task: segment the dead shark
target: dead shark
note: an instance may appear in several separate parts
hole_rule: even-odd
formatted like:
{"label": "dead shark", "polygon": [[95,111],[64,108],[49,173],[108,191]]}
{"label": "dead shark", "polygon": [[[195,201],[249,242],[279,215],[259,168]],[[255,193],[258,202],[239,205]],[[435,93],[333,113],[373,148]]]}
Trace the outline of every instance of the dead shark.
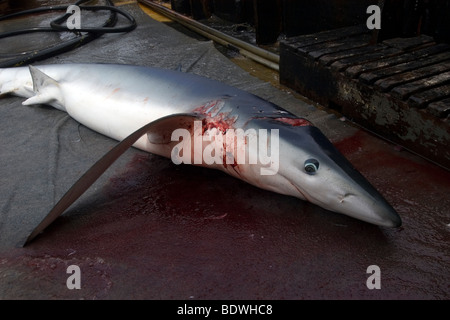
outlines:
{"label": "dead shark", "polygon": [[[209,148],[226,152],[235,160],[239,151],[235,145],[230,147],[234,140],[224,139],[217,148],[219,141],[203,139],[200,147],[188,149],[186,138],[174,140],[172,134],[177,128],[189,133],[194,141],[200,135],[212,135],[240,129],[246,134],[245,141],[241,146],[246,157],[250,158],[263,145],[279,153],[276,166],[262,162],[250,163],[240,163],[225,161],[215,163],[200,161],[193,164],[218,169],[258,187],[311,202],[328,210],[347,215],[379,226],[396,227],[401,226],[401,219],[395,210],[384,198],[351,164],[333,145],[323,133],[309,121],[299,117],[266,100],[242,90],[201,76],[170,70],[140,66],[109,64],[60,64],[0,69],[0,94],[10,94],[26,98],[22,105],[33,105],[46,104],[66,112],[74,119],[89,128],[123,143],[120,151],[110,159],[117,157],[131,145],[142,150],[170,158],[184,148],[183,152],[191,152],[192,159],[199,159],[198,154]],[[250,133],[261,140],[262,144],[249,144]],[[277,151],[274,147],[273,130],[277,132]],[[97,175],[91,172],[84,178],[91,181]],[[263,137],[258,136],[262,129],[272,132]],[[274,169],[268,174],[261,174],[261,168]],[[53,220],[49,219],[39,228],[39,232]],[[195,130],[194,121],[202,124]],[[67,205],[51,218],[61,214]]]}

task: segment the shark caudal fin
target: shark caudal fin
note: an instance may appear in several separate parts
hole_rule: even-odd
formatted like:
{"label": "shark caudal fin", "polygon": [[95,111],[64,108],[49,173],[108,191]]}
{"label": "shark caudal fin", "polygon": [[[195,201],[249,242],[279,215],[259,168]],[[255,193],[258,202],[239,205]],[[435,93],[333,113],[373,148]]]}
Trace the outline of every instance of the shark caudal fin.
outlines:
{"label": "shark caudal fin", "polygon": [[30,65],[29,70],[32,78],[34,95],[26,100],[21,104],[25,105],[42,104],[47,104],[52,106],[60,110],[65,111],[64,101],[59,83],[55,80],[41,71],[37,68]]}

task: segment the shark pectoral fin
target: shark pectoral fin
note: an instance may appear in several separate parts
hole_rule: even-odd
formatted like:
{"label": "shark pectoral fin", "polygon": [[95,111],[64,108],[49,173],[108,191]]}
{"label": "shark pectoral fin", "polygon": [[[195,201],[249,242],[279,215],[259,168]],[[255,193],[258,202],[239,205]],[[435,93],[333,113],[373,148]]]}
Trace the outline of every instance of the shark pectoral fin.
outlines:
{"label": "shark pectoral fin", "polygon": [[31,233],[24,244],[24,246],[34,239],[38,235],[57,218],[85,192],[111,165],[143,135],[148,134],[150,139],[159,143],[168,143],[171,138],[171,131],[181,126],[188,127],[189,125],[193,126],[193,121],[201,119],[199,115],[193,113],[191,114],[174,114],[156,120],[145,125],[134,132],[120,142],[85,172],[85,174],[77,181],[73,185],[58,202],[36,228]]}
{"label": "shark pectoral fin", "polygon": [[185,129],[189,131],[192,131],[194,127],[194,121],[202,121],[203,117],[202,115],[194,113],[183,113],[181,114],[175,114],[161,118],[153,122],[153,125],[148,129],[147,135],[149,142],[153,144],[167,144],[172,142],[171,138],[174,131],[178,129]]}
{"label": "shark pectoral fin", "polygon": [[30,65],[29,68],[33,83],[33,90],[35,95],[29,98],[22,103],[24,105],[42,104],[46,104],[51,105],[58,109],[65,111],[63,98],[62,95],[60,85],[57,81],[47,75],[35,67]]}

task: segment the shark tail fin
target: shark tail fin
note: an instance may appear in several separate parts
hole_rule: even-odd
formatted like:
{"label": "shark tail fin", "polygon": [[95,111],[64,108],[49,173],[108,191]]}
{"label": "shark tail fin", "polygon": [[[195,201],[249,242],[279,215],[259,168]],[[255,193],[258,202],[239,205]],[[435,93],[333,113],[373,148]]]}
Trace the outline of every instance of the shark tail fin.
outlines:
{"label": "shark tail fin", "polygon": [[64,101],[62,94],[60,84],[55,80],[46,74],[35,67],[30,65],[29,68],[33,83],[33,90],[35,95],[29,98],[22,103],[24,105],[43,104],[47,104],[52,106],[65,112]]}

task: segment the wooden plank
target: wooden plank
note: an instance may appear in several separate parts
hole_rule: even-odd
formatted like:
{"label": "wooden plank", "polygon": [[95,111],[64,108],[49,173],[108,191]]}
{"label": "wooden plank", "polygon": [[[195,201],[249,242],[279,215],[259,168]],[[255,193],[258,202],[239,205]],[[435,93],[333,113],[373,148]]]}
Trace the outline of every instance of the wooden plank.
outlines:
{"label": "wooden plank", "polygon": [[425,35],[421,35],[416,37],[400,38],[396,38],[385,40],[382,43],[388,46],[399,49],[405,51],[409,50],[426,45],[429,45],[434,44],[434,40],[432,37]]}
{"label": "wooden plank", "polygon": [[298,49],[303,47],[312,45],[341,39],[360,35],[365,34],[369,31],[365,25],[357,25],[359,26],[354,26],[335,29],[324,31],[318,33],[293,37],[285,40],[284,43],[286,45]]}
{"label": "wooden plank", "polygon": [[443,51],[450,50],[450,46],[447,44],[439,44],[437,45],[431,46],[424,48],[411,52],[405,53],[401,55],[397,55],[390,57],[385,58],[375,61],[357,65],[352,66],[347,69],[346,73],[353,78],[359,77],[362,82],[369,84],[373,82],[378,79],[374,73],[369,73],[369,72],[385,68],[394,66],[402,63],[406,63],[418,59],[418,57],[423,59],[424,58],[438,53],[442,53]]}
{"label": "wooden plank", "polygon": [[372,72],[365,73],[360,76],[361,80],[366,83],[374,83],[374,82],[384,78],[390,77],[394,75],[399,74],[423,67],[441,63],[445,61],[450,59],[450,52],[444,52],[442,53],[423,58],[417,59],[386,68],[370,71]]}
{"label": "wooden plank", "polygon": [[363,34],[351,35],[348,36],[344,34],[340,34],[338,39],[333,38],[319,43],[314,43],[306,45],[301,45],[303,46],[298,48],[299,52],[307,53],[330,47],[331,48],[338,46],[344,45],[349,42],[366,41],[367,44],[370,39],[368,32]]}
{"label": "wooden plank", "polygon": [[[447,84],[435,87],[425,91],[415,93],[409,97],[408,102],[409,106],[419,108],[423,108],[434,101],[441,100],[450,96],[450,84]],[[450,72],[447,73],[447,78],[450,79]]]}
{"label": "wooden plank", "polygon": [[401,72],[402,71],[395,71],[395,69],[390,69],[393,71],[385,70],[380,70],[382,69],[391,68],[395,66],[417,60],[417,56],[407,53],[409,54],[404,54],[396,55],[384,58],[378,60],[370,61],[366,63],[352,66],[347,69],[346,72],[347,75],[353,78],[359,77],[360,81],[366,84],[371,84],[377,80],[389,75]]}
{"label": "wooden plank", "polygon": [[331,64],[331,68],[334,70],[342,71],[354,65],[363,65],[368,62],[377,61],[386,57],[398,55],[402,53],[402,51],[394,48],[383,48],[383,49],[363,55],[358,56],[354,56],[347,58],[341,59]]}
{"label": "wooden plank", "polygon": [[[420,92],[429,88],[434,87],[445,84],[446,82],[450,81],[450,71],[440,73],[433,76],[424,78],[411,82],[405,83],[396,87],[392,89],[391,94],[395,97],[402,100],[406,99],[409,96],[416,92]],[[433,97],[426,93],[430,91],[425,92],[414,97],[416,98],[421,96],[424,97],[433,98]],[[434,92],[434,100],[440,97],[436,94],[442,92],[438,90]],[[425,104],[427,99],[423,98],[417,101],[423,101]]]}
{"label": "wooden plank", "polygon": [[435,75],[439,73],[448,71],[450,68],[450,60],[437,64],[435,64],[425,67],[423,67],[406,72],[398,73],[389,77],[381,79],[375,82],[375,87],[382,92],[386,92],[390,90],[395,87],[407,82],[421,79],[430,76]]}
{"label": "wooden plank", "polygon": [[347,39],[342,41],[330,42],[323,43],[318,46],[301,48],[300,52],[305,49],[309,50],[308,51],[308,55],[315,59],[317,59],[323,55],[352,49],[359,48],[363,47],[368,45],[368,41],[367,39],[352,41],[350,41]]}
{"label": "wooden plank", "polygon": [[427,109],[428,112],[433,115],[440,118],[445,118],[449,116],[450,116],[450,98],[447,98],[442,100],[434,102],[429,105]]}
{"label": "wooden plank", "polygon": [[425,57],[431,55],[432,55],[446,51],[450,52],[450,45],[446,43],[441,43],[434,45],[408,52],[409,53],[419,58]]}
{"label": "wooden plank", "polygon": [[374,46],[367,46],[359,48],[347,50],[329,54],[327,54],[319,58],[319,62],[324,65],[330,65],[334,62],[338,60],[350,57],[366,54],[384,49],[387,46],[380,45],[376,45]]}

